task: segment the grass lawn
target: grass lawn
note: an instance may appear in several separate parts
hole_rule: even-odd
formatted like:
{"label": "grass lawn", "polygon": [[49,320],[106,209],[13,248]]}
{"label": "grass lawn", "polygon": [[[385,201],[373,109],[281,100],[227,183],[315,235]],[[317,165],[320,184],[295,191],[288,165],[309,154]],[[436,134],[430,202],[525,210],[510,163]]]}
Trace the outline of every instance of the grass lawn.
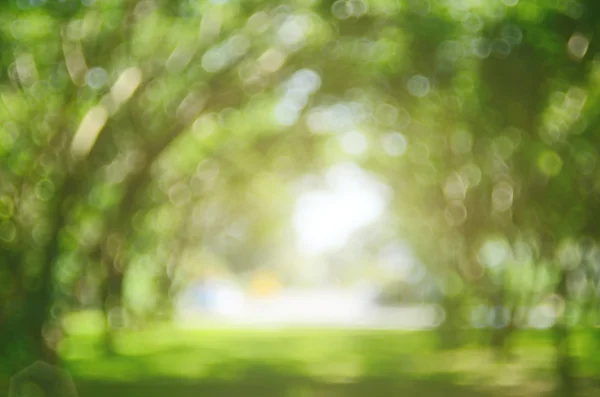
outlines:
{"label": "grass lawn", "polygon": [[[148,330],[123,332],[116,336],[117,355],[107,356],[103,353],[101,337],[93,333],[73,335],[66,339],[61,347],[61,353],[66,367],[76,379],[80,396],[141,397],[236,396],[357,396],[538,396],[551,395],[554,385],[554,360],[550,334],[542,331],[521,332],[514,341],[515,358],[508,362],[498,362],[490,350],[482,346],[483,333],[474,333],[468,336],[464,346],[454,350],[438,350],[435,332],[284,329],[280,330],[264,330],[217,328],[197,330],[183,330],[168,326],[158,326]],[[579,395],[600,395],[600,389],[593,381],[600,364],[595,357],[596,335],[589,332],[580,332],[572,339],[582,391]]]}

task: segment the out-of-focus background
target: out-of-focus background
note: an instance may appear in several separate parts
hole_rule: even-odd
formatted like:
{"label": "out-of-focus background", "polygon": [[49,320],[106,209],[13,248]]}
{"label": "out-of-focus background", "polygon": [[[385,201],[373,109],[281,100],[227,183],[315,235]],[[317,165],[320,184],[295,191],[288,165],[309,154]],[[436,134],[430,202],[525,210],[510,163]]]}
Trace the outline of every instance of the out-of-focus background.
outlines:
{"label": "out-of-focus background", "polygon": [[64,367],[74,377],[80,397],[290,396],[592,396],[600,392],[600,51],[600,2],[593,0],[9,0],[0,3],[0,396],[11,376],[37,359]]}

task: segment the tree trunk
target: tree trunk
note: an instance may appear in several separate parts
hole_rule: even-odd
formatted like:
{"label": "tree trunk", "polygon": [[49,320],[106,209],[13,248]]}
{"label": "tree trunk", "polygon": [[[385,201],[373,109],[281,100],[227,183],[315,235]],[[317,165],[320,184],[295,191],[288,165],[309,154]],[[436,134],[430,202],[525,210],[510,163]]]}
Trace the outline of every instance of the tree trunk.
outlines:
{"label": "tree trunk", "polygon": [[460,324],[461,320],[460,315],[460,309],[461,305],[459,299],[455,297],[445,297],[442,303],[443,308],[445,313],[445,317],[444,321],[437,329],[439,337],[439,341],[441,349],[453,349],[459,347],[461,344],[461,333]]}
{"label": "tree trunk", "polygon": [[41,278],[41,284],[38,290],[34,291],[28,295],[26,304],[28,308],[27,313],[27,325],[29,337],[37,359],[40,359],[52,364],[57,364],[59,360],[56,352],[48,346],[44,337],[44,328],[48,322],[53,301],[53,281],[54,267],[57,257],[58,250],[57,245],[58,235],[56,235],[51,242],[46,254],[46,258]]}
{"label": "tree trunk", "polygon": [[50,311],[54,301],[54,279],[55,267],[60,251],[60,234],[65,225],[66,219],[64,212],[64,207],[70,195],[77,191],[77,174],[67,172],[62,183],[57,182],[58,189],[49,207],[49,212],[54,215],[52,231],[45,250],[39,288],[26,295],[25,303],[27,316],[26,325],[31,342],[36,358],[54,364],[58,364],[60,360],[56,350],[48,346],[44,337],[44,328],[50,318]]}
{"label": "tree trunk", "polygon": [[504,361],[509,359],[511,354],[510,338],[514,329],[514,321],[513,323],[514,310],[510,310],[508,314],[508,318],[505,318],[504,310],[507,310],[507,303],[506,290],[502,286],[492,301],[493,307],[493,325],[490,343],[495,352],[498,359]]}
{"label": "tree trunk", "polygon": [[103,284],[102,297],[102,307],[106,325],[104,336],[104,344],[105,352],[109,355],[115,355],[117,352],[115,342],[115,338],[114,325],[111,318],[113,310],[121,308],[123,278],[123,274],[115,268],[114,261],[104,258],[103,261],[107,270],[107,274],[106,279]]}
{"label": "tree trunk", "polygon": [[[558,396],[570,396],[575,394],[574,367],[571,356],[570,341],[570,334],[568,326],[566,322],[566,311],[568,306],[564,305],[565,308],[560,316],[557,317],[556,322],[553,329],[556,355],[556,367],[558,383],[556,391]],[[560,280],[557,287],[556,294],[566,301],[567,293],[566,285],[567,275],[567,271],[561,271]]]}

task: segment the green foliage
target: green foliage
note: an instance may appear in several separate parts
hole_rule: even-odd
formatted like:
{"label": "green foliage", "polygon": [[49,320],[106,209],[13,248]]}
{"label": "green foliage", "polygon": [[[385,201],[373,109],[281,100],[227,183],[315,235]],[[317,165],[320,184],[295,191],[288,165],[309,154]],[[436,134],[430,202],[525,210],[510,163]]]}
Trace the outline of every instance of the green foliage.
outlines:
{"label": "green foliage", "polygon": [[598,6],[595,1],[395,1],[379,0],[295,1],[15,1],[0,4],[0,284],[0,325],[0,353],[12,364],[29,355],[52,357],[59,348],[65,315],[85,308],[103,309],[107,331],[127,321],[140,325],[167,307],[185,279],[213,267],[243,276],[296,253],[287,247],[295,195],[294,184],[302,177],[347,160],[375,173],[390,188],[392,229],[379,245],[395,240],[407,241],[443,292],[448,325],[468,323],[469,311],[479,304],[489,308],[492,327],[508,313],[508,329],[525,324],[540,304],[550,308],[552,323],[569,328],[589,325],[598,303],[599,174],[596,130],[599,119]]}

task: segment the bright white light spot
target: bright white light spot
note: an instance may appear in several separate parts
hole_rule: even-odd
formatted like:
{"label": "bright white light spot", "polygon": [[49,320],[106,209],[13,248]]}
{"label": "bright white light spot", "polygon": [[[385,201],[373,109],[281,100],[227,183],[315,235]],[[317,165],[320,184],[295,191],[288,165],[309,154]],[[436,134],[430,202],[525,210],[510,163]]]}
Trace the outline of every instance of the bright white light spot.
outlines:
{"label": "bright white light spot", "polygon": [[275,118],[276,122],[282,125],[286,126],[290,126],[294,124],[297,120],[299,115],[299,108],[293,102],[289,101],[281,101],[276,105],[274,113]]}
{"label": "bright white light spot", "polygon": [[337,0],[332,6],[332,7],[331,11],[335,18],[340,19],[348,19],[352,14],[352,10],[350,5],[347,1],[343,0]]}
{"label": "bright white light spot", "polygon": [[482,263],[487,266],[491,268],[497,268],[503,266],[510,257],[512,253],[509,244],[504,240],[499,239],[497,240],[490,240],[485,243],[481,248],[479,252],[479,258]]}
{"label": "bright white light spot", "polygon": [[378,256],[378,261],[382,267],[400,279],[405,280],[409,279],[413,274],[422,279],[424,275],[421,268],[409,247],[400,243],[396,242],[388,245],[381,249]]}
{"label": "bright white light spot", "polygon": [[406,140],[403,135],[397,132],[393,132],[386,135],[381,138],[381,142],[383,149],[389,156],[396,157],[400,156],[405,153],[407,146]]}
{"label": "bright white light spot", "polygon": [[[351,107],[343,103],[339,103],[332,106],[326,107],[313,107],[309,112],[307,119],[308,126],[312,132],[317,134],[322,133],[329,133],[334,132],[343,133],[356,128],[356,120],[361,117],[361,111],[355,106]],[[362,113],[364,114],[364,109]]]}
{"label": "bright white light spot", "polygon": [[204,69],[209,72],[217,72],[223,68],[228,64],[229,60],[228,56],[225,51],[221,48],[217,46],[212,48],[205,53],[201,60],[201,64]]}
{"label": "bright white light spot", "polygon": [[279,42],[284,46],[291,49],[295,49],[302,46],[304,42],[307,29],[310,23],[307,19],[307,17],[301,16],[294,16],[287,19],[279,28],[278,33]]}
{"label": "bright white light spot", "polygon": [[248,50],[250,46],[250,42],[245,36],[241,35],[232,36],[227,42],[226,45],[227,50],[230,54],[230,58],[235,58],[243,56]]}
{"label": "bright white light spot", "polygon": [[568,40],[568,53],[574,58],[579,60],[583,58],[587,52],[589,47],[590,41],[588,38],[580,34],[575,34]]}
{"label": "bright white light spot", "polygon": [[310,69],[301,69],[294,73],[289,82],[289,87],[295,89],[302,91],[306,94],[311,94],[317,91],[320,87],[321,83],[321,79],[318,73]]}
{"label": "bright white light spot", "polygon": [[331,121],[336,128],[337,131],[339,131],[350,128],[354,125],[353,120],[351,109],[347,106],[343,104],[337,104],[329,109],[329,113],[328,115]]}
{"label": "bright white light spot", "polygon": [[421,75],[415,75],[408,80],[407,87],[408,91],[414,96],[419,97],[423,97],[427,95],[430,89],[430,83],[429,79]]}
{"label": "bright white light spot", "polygon": [[535,307],[530,311],[528,318],[528,326],[539,329],[546,329],[552,327],[556,321],[556,317],[551,306],[541,304]]}
{"label": "bright white light spot", "polygon": [[311,131],[316,134],[328,132],[331,127],[328,119],[328,115],[326,110],[318,108],[313,108],[309,113],[306,121],[308,126]]}
{"label": "bright white light spot", "polygon": [[287,81],[282,86],[284,92],[283,97],[275,108],[275,119],[280,124],[288,126],[294,124],[297,120],[302,110],[307,104],[310,95],[317,91],[320,86],[321,82],[319,75],[315,72],[309,69],[303,69],[298,71]]}
{"label": "bright white light spot", "polygon": [[327,173],[326,178],[329,186],[325,189],[315,190],[302,195],[297,201],[293,221],[298,236],[299,249],[306,254],[313,255],[335,250],[341,248],[353,233],[376,220],[384,211],[387,201],[384,187],[352,162],[332,167]]}
{"label": "bright white light spot", "polygon": [[213,286],[212,295],[208,297],[211,310],[216,314],[221,315],[232,315],[238,313],[243,308],[244,300],[244,295],[242,291],[234,285],[234,284],[222,281],[214,281]]}
{"label": "bright white light spot", "polygon": [[287,103],[291,106],[296,108],[299,110],[303,109],[306,105],[308,101],[308,98],[305,92],[298,89],[291,89],[286,92],[284,97],[282,101]]}
{"label": "bright white light spot", "polygon": [[341,137],[341,141],[343,149],[346,153],[353,155],[358,155],[364,153],[367,148],[368,144],[366,138],[362,133],[356,131],[352,131],[345,134]]}
{"label": "bright white light spot", "polygon": [[99,89],[103,87],[107,84],[108,77],[107,73],[103,68],[99,67],[94,67],[87,72],[86,77],[86,81],[87,85],[93,89]]}

